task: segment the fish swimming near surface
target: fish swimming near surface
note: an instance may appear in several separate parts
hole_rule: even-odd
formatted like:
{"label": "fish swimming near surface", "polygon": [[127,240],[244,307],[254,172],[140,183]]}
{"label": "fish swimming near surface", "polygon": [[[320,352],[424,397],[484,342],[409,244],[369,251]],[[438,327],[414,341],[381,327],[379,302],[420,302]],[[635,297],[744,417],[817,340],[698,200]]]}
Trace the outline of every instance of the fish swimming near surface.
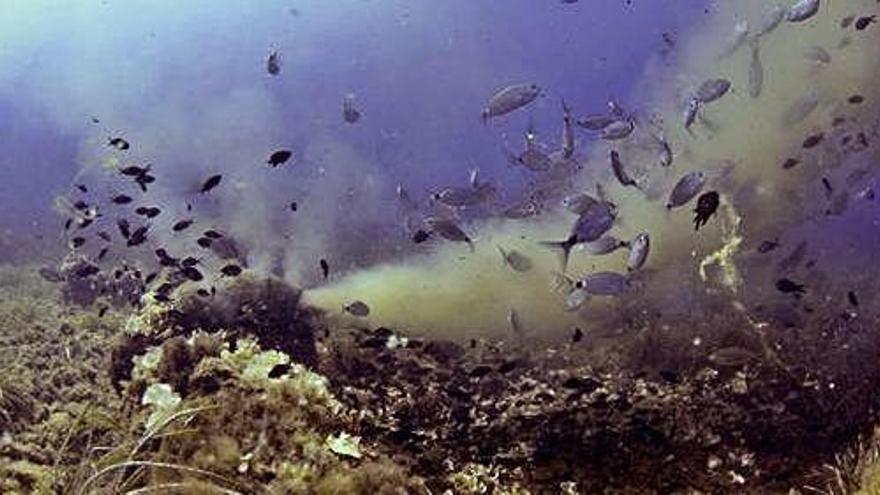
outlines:
{"label": "fish swimming near surface", "polygon": [[527,105],[533,101],[540,95],[541,91],[540,87],[536,84],[515,84],[504,88],[495,93],[490,99],[486,106],[483,110],[481,116],[484,123],[495,117],[502,116]]}
{"label": "fish swimming near surface", "polygon": [[669,209],[679,207],[687,203],[700,193],[706,181],[705,173],[701,171],[693,171],[681,177],[674,187],[670,194],[666,207]]}
{"label": "fish swimming near surface", "polygon": [[787,12],[786,19],[790,22],[802,22],[807,20],[817,14],[821,4],[820,0],[800,0],[789,8]]}
{"label": "fish swimming near surface", "polygon": [[760,56],[759,44],[756,38],[751,41],[751,61],[749,67],[749,95],[753,98],[758,98],[761,94],[763,90],[764,78],[764,68]]}

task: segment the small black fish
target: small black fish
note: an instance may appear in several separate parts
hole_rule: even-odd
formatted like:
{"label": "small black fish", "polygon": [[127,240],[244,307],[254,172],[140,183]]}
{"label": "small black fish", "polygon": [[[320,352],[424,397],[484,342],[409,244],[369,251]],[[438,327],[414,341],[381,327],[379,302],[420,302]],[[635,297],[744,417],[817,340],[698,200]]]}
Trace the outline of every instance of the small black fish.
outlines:
{"label": "small black fish", "polygon": [[205,237],[211,239],[219,239],[223,237],[220,233],[214,230],[208,230],[203,233],[204,238]]}
{"label": "small black fish", "polygon": [[122,175],[136,177],[146,175],[150,170],[152,166],[148,165],[144,167],[134,166],[130,166],[119,169],[119,171]]}
{"label": "small black fish", "polygon": [[205,248],[210,248],[213,242],[214,241],[210,238],[206,237],[202,237],[198,239],[197,240],[196,242],[200,247]]}
{"label": "small black fish", "polygon": [[191,267],[184,267],[180,273],[190,280],[196,282],[202,281],[204,277],[200,271],[194,267],[190,266]]}
{"label": "small black fish", "polygon": [[71,243],[70,244],[72,248],[76,249],[84,245],[86,241],[86,239],[82,237],[75,237],[71,239]]}
{"label": "small black fish", "polygon": [[101,249],[95,260],[96,261],[100,261],[105,257],[109,250],[109,248],[105,247]]}
{"label": "small black fish", "polygon": [[757,247],[757,251],[762,254],[765,254],[774,250],[779,247],[779,242],[775,241],[765,240]]}
{"label": "small black fish", "polygon": [[90,119],[93,124],[97,124],[100,123],[100,119],[98,117],[92,116]]}
{"label": "small black fish", "polygon": [[800,160],[796,158],[790,157],[783,162],[782,167],[783,169],[787,170],[793,168],[799,164]]}
{"label": "small black fish", "polygon": [[803,284],[799,284],[787,278],[784,278],[777,280],[775,286],[777,290],[783,293],[792,293],[797,295],[805,293],[805,289]]}
{"label": "small black fish", "polygon": [[829,199],[833,193],[833,188],[828,179],[824,177],[822,179],[822,183],[824,187],[824,189],[826,193],[826,198]]}
{"label": "small black fish", "polygon": [[117,225],[119,229],[121,234],[124,238],[129,239],[130,237],[130,224],[126,219],[122,218],[117,220]]}
{"label": "small black fish", "polygon": [[210,295],[207,289],[202,288],[198,288],[196,292],[199,296],[204,297],[210,297]]}
{"label": "small black fish", "polygon": [[700,227],[706,224],[711,217],[717,210],[720,203],[720,195],[715,191],[709,191],[702,194],[698,199],[696,208],[694,210],[695,216],[694,220],[695,230],[699,230]]}
{"label": "small black fish", "polygon": [[269,74],[274,76],[280,74],[281,65],[280,56],[277,51],[273,51],[267,59],[266,64],[266,69]]}
{"label": "small black fish", "polygon": [[292,155],[292,151],[286,150],[278,150],[271,154],[266,163],[272,167],[276,167],[286,162],[290,159]]}
{"label": "small black fish", "polygon": [[83,229],[87,227],[93,223],[95,221],[91,218],[83,218],[85,219],[80,219],[78,223],[78,229]]}
{"label": "small black fish", "polygon": [[191,212],[192,210],[192,205],[190,203],[186,203],[186,207],[188,212]]}
{"label": "small black fish", "polygon": [[860,31],[865,29],[872,23],[876,22],[876,15],[866,16],[858,18],[855,23],[855,29]]}
{"label": "small black fish", "polygon": [[127,241],[127,247],[133,247],[139,245],[145,242],[147,238],[148,226],[141,226],[131,233],[131,235]]}
{"label": "small black fish", "polygon": [[179,232],[184,230],[190,227],[194,223],[194,219],[187,219],[176,222],[172,227],[173,232]]}
{"label": "small black fish", "polygon": [[857,297],[854,291],[849,291],[847,295],[849,301],[851,305],[855,307],[859,307],[859,302]]}
{"label": "small black fish", "polygon": [[135,209],[135,213],[142,216],[149,218],[153,218],[159,215],[162,211],[157,207],[139,207]]}
{"label": "small black fish", "polygon": [[323,277],[326,281],[329,275],[329,266],[328,262],[324,259],[322,257],[319,262]]}
{"label": "small black fish", "polygon": [[200,190],[201,193],[203,194],[208,192],[219,185],[222,179],[222,174],[218,174],[210,177],[204,182]]}
{"label": "small black fish", "polygon": [[88,193],[88,189],[85,185],[81,184],[76,184],[75,186],[80,192],[84,193]]}
{"label": "small black fish", "polygon": [[69,230],[73,222],[73,220],[72,218],[68,218],[65,222],[64,226],[64,230]]}
{"label": "small black fish", "polygon": [[818,145],[824,138],[824,134],[820,132],[820,133],[808,136],[804,141],[802,145],[803,149],[810,149]]}
{"label": "small black fish", "polygon": [[121,205],[131,203],[133,199],[129,196],[123,194],[119,194],[110,200],[115,204]]}
{"label": "small black fish", "polygon": [[354,99],[352,95],[344,97],[343,106],[343,118],[345,122],[349,124],[353,124],[359,121],[361,117],[361,112],[357,110],[354,106]]}
{"label": "small black fish", "polygon": [[156,293],[161,294],[166,294],[166,295],[174,290],[174,285],[168,282],[162,284],[156,289]]}
{"label": "small black fish", "polygon": [[77,200],[73,205],[74,208],[80,211],[84,211],[88,209],[89,205],[85,201],[81,200]]}
{"label": "small black fish", "polygon": [[98,313],[98,318],[103,318],[103,317],[109,309],[109,306],[104,305],[100,307]]}
{"label": "small black fish", "polygon": [[415,232],[412,238],[412,240],[415,244],[419,244],[426,241],[430,238],[430,233],[424,230],[420,229]]}
{"label": "small black fish", "polygon": [[851,104],[860,104],[864,102],[864,98],[863,96],[858,94],[853,94],[855,95],[850,96],[847,101]]}
{"label": "small black fish", "polygon": [[242,272],[242,268],[237,265],[233,264],[228,264],[221,269],[221,273],[226,276],[234,277],[240,275]]}
{"label": "small black fish", "polygon": [[135,181],[143,192],[146,193],[148,189],[146,185],[155,182],[155,177],[150,175],[146,174],[136,177]]}
{"label": "small black fish", "polygon": [[144,285],[148,285],[155,281],[159,274],[159,272],[152,272],[145,277],[144,281]]}
{"label": "small black fish", "polygon": [[199,262],[199,260],[193,257],[188,257],[184,259],[180,263],[182,267],[191,267],[196,266]]}
{"label": "small black fish", "polygon": [[112,240],[110,234],[104,231],[98,231],[97,236],[106,242],[112,242]]}
{"label": "small black fish", "polygon": [[119,150],[127,150],[130,146],[129,142],[122,138],[117,137],[115,138],[109,138],[109,145]]}
{"label": "small black fish", "polygon": [[577,326],[574,330],[572,337],[572,341],[573,343],[577,343],[581,341],[584,335],[583,331],[578,327]]}
{"label": "small black fish", "polygon": [[296,201],[294,201],[290,203],[289,207],[291,211],[296,212],[298,209],[298,205]]}

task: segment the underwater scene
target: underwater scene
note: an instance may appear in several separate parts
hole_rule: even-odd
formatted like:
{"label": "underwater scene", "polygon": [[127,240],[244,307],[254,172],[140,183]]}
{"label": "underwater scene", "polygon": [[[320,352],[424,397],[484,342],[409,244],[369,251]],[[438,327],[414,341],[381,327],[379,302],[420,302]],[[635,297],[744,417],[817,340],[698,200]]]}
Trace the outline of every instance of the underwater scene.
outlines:
{"label": "underwater scene", "polygon": [[567,494],[880,494],[880,183],[880,0],[0,0],[0,494]]}

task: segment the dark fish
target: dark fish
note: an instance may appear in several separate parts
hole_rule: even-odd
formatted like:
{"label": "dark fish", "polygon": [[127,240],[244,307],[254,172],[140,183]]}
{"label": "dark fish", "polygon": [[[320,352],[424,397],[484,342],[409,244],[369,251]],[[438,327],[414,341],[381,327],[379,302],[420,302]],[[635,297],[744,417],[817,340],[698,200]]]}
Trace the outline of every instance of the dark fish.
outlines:
{"label": "dark fish", "polygon": [[625,187],[630,186],[634,187],[638,190],[640,188],[639,184],[627,174],[620,159],[619,153],[615,150],[610,150],[610,160],[613,172],[616,178],[621,185]]}
{"label": "dark fish", "polygon": [[203,288],[199,288],[196,292],[199,296],[204,297],[210,297],[210,294],[208,290]]}
{"label": "dark fish", "polygon": [[856,94],[851,96],[850,96],[847,101],[851,104],[860,104],[864,102],[864,97],[861,95]]}
{"label": "dark fish", "polygon": [[702,194],[698,199],[696,208],[694,210],[695,216],[694,220],[695,230],[699,230],[700,227],[706,224],[711,217],[717,210],[720,203],[720,195],[715,191],[709,191]]}
{"label": "dark fish", "polygon": [[694,171],[683,176],[676,184],[670,194],[669,199],[666,205],[667,209],[675,208],[686,204],[698,194],[699,194],[705,184],[706,178],[705,174],[701,171]]}
{"label": "dark fish", "polygon": [[119,169],[119,171],[122,175],[136,177],[146,175],[150,170],[152,166],[148,165],[144,167],[134,166],[130,166]]}
{"label": "dark fish", "polygon": [[68,218],[65,222],[64,226],[64,230],[69,230],[73,222],[73,220],[72,218]]}
{"label": "dark fish", "polygon": [[109,138],[109,145],[119,150],[125,150],[129,149],[130,145],[126,140],[122,138],[117,137],[115,138]]}
{"label": "dark fish", "polygon": [[199,264],[199,260],[197,258],[191,257],[187,257],[180,262],[181,267],[191,267],[195,266]]}
{"label": "dark fish", "polygon": [[171,257],[164,248],[160,248],[155,250],[155,254],[159,260],[159,264],[162,266],[173,267],[178,266],[179,262],[176,258]]}
{"label": "dark fish", "polygon": [[573,343],[577,343],[581,341],[584,335],[583,331],[579,328],[575,327],[572,337],[572,341]]}
{"label": "dark fish", "polygon": [[154,280],[155,281],[159,274],[159,272],[153,272],[149,274],[144,278],[144,284],[147,285],[151,284]]}
{"label": "dark fish", "polygon": [[109,250],[108,246],[101,249],[99,253],[95,259],[95,261],[100,261],[105,257]]}
{"label": "dark fish", "polygon": [[272,167],[276,167],[286,162],[290,159],[292,155],[292,151],[288,150],[278,150],[271,154],[266,163]]}
{"label": "dark fish", "polygon": [[109,306],[104,305],[99,308],[98,315],[97,313],[98,318],[103,318],[103,317],[109,309]]}
{"label": "dark fish", "polygon": [[823,177],[822,179],[822,183],[826,193],[826,198],[829,199],[833,193],[833,188],[830,182],[827,178]]}
{"label": "dark fish", "polygon": [[154,218],[160,214],[161,210],[157,207],[139,207],[135,209],[135,213],[139,215],[143,216],[147,218]]}
{"label": "dark fish", "polygon": [[805,289],[803,284],[799,284],[787,278],[784,278],[777,280],[775,286],[778,291],[785,293],[801,294],[805,293]]}
{"label": "dark fish", "polygon": [[761,242],[757,248],[756,251],[762,254],[765,254],[774,250],[779,247],[779,242],[774,240],[773,241],[769,240],[766,240]]}
{"label": "dark fish", "polygon": [[430,238],[430,233],[424,230],[420,229],[415,232],[416,233],[412,236],[412,240],[415,244],[419,244],[426,241]]}
{"label": "dark fish", "polygon": [[203,233],[204,238],[205,237],[211,239],[219,239],[223,237],[220,233],[214,230],[208,230]]}
{"label": "dark fish", "polygon": [[347,95],[343,101],[343,118],[345,122],[349,124],[353,124],[359,121],[361,117],[361,112],[357,110],[354,106],[354,99],[353,95]]}
{"label": "dark fish", "polygon": [[155,178],[150,175],[147,174],[136,177],[135,181],[138,185],[142,191],[146,193],[148,189],[146,185],[155,181]]}
{"label": "dark fish", "polygon": [[859,306],[859,302],[856,293],[853,291],[849,291],[847,295],[848,299],[848,300],[852,306],[857,307]]}
{"label": "dark fish", "polygon": [[239,275],[242,273],[242,269],[240,266],[233,264],[229,264],[221,268],[221,273],[226,276],[234,277]]}
{"label": "dark fish", "polygon": [[213,189],[219,185],[222,179],[222,174],[217,174],[210,177],[205,181],[201,187],[200,192],[203,194],[208,192]]}
{"label": "dark fish", "polygon": [[329,266],[328,262],[324,259],[322,258],[319,262],[321,270],[323,277],[326,281],[329,275]]}
{"label": "dark fish", "polygon": [[93,223],[95,221],[91,218],[87,218],[83,219],[80,219],[78,223],[78,227],[79,229],[83,229],[87,227]]}
{"label": "dark fish", "polygon": [[88,192],[88,188],[85,185],[81,184],[76,184],[75,186],[79,191],[83,193],[87,193]]}
{"label": "dark fish", "polygon": [[296,201],[294,201],[290,203],[289,207],[291,211],[296,212],[298,209],[298,205]]}
{"label": "dark fish", "polygon": [[127,246],[132,247],[139,245],[145,242],[147,238],[148,226],[142,226],[137,229],[131,233],[131,235],[128,239]]}
{"label": "dark fish", "polygon": [[57,270],[47,267],[43,267],[38,270],[38,273],[44,280],[55,283],[59,283],[64,281],[64,276]]}
{"label": "dark fish", "polygon": [[213,242],[213,239],[206,237],[202,237],[198,239],[197,239],[196,243],[201,247],[206,249],[211,247]]}
{"label": "dark fish", "polygon": [[75,237],[71,239],[71,243],[70,244],[72,248],[76,249],[84,245],[86,241],[86,239],[82,237]]}
{"label": "dark fish", "polygon": [[796,158],[790,157],[785,160],[782,165],[782,168],[786,170],[793,168],[799,164],[800,160]]}
{"label": "dark fish", "polygon": [[181,220],[177,222],[171,227],[174,232],[179,232],[184,230],[190,227],[194,223],[194,219],[184,219],[186,220]]}
{"label": "dark fish", "polygon": [[273,51],[267,59],[266,64],[266,69],[269,74],[274,76],[280,74],[281,65],[280,56],[277,51]]}
{"label": "dark fish", "polygon": [[123,204],[127,204],[132,202],[132,198],[129,196],[122,194],[115,196],[111,201],[115,204],[121,205]]}
{"label": "dark fish", "polygon": [[124,238],[129,239],[131,234],[130,233],[130,224],[126,219],[122,218],[117,220],[117,225],[119,229],[121,234]]}
{"label": "dark fish", "polygon": [[76,210],[83,211],[87,210],[89,206],[88,203],[82,200],[77,200],[73,205],[73,206]]}
{"label": "dark fish", "polygon": [[203,275],[199,270],[192,266],[188,266],[183,268],[180,272],[183,276],[190,280],[194,282],[198,282],[204,279]]}
{"label": "dark fish", "polygon": [[855,29],[860,31],[865,29],[871,24],[876,22],[876,15],[866,16],[858,18],[855,23]]}
{"label": "dark fish", "polygon": [[810,149],[818,145],[822,141],[824,137],[824,133],[819,133],[808,136],[804,141],[802,145],[803,149]]}

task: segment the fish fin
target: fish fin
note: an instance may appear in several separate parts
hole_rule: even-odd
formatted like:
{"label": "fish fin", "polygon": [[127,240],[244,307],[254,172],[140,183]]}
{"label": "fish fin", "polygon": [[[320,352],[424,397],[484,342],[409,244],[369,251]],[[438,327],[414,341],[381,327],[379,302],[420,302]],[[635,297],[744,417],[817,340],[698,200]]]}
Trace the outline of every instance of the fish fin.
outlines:
{"label": "fish fin", "polygon": [[562,271],[563,273],[567,270],[567,265],[570,255],[572,249],[576,243],[574,236],[564,241],[541,241],[540,244],[544,246],[561,250]]}

